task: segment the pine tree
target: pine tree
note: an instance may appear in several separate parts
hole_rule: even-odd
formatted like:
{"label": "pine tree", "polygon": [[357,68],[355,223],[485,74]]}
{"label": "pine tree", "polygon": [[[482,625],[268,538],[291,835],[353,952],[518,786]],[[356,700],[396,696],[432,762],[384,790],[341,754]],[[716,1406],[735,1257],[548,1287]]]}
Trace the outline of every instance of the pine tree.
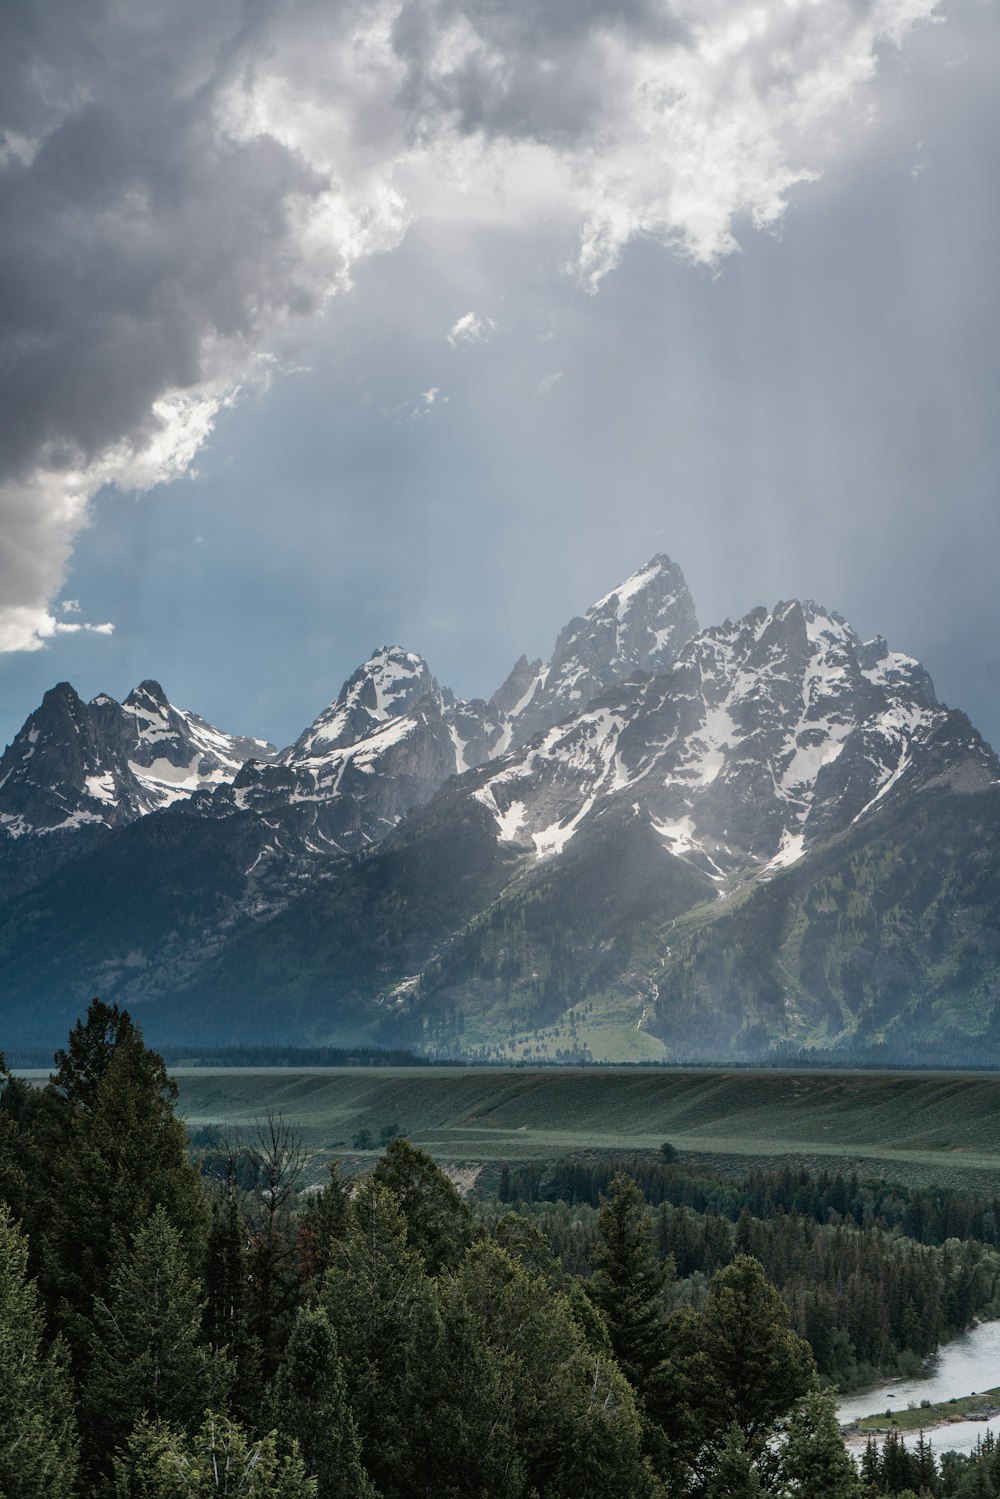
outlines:
{"label": "pine tree", "polygon": [[298,1313],[283,1360],[275,1379],[270,1404],[271,1418],[283,1438],[296,1441],[307,1472],[317,1478],[317,1499],[372,1499],[374,1491],[360,1462],[360,1443],[348,1400],[342,1363],[338,1355],[335,1336],[324,1310],[301,1308]]}
{"label": "pine tree", "polygon": [[[742,1434],[736,1425],[729,1427],[705,1489],[705,1499],[758,1499],[764,1492],[755,1466],[744,1446]],[[822,1491],[818,1489],[812,1499],[818,1499]]]}
{"label": "pine tree", "polygon": [[761,1450],[775,1424],[811,1386],[815,1365],[808,1345],[790,1330],[787,1310],[778,1292],[768,1284],[759,1261],[740,1255],[714,1276],[697,1330],[699,1349],[708,1365],[703,1401],[721,1431],[734,1422],[742,1432],[745,1446],[752,1452]]}
{"label": "pine tree", "polygon": [[670,1268],[657,1259],[652,1244],[651,1222],[641,1193],[633,1178],[621,1173],[612,1179],[607,1194],[602,1197],[597,1227],[598,1243],[592,1257],[593,1273],[588,1292],[605,1317],[615,1357],[629,1382],[641,1393],[648,1387],[652,1373],[666,1353],[666,1321],[661,1294]]}
{"label": "pine tree", "polygon": [[434,1383],[428,1389],[434,1421],[421,1423],[419,1468],[427,1472],[426,1496],[499,1496],[580,1494],[599,1499],[647,1495],[653,1482],[642,1455],[641,1423],[634,1396],[612,1356],[589,1346],[566,1297],[554,1295],[548,1279],[517,1263],[495,1244],[483,1243],[470,1249],[456,1274],[439,1285],[443,1330]]}
{"label": "pine tree", "polygon": [[163,1207],[180,1237],[192,1267],[200,1258],[207,1213],[202,1185],[190,1161],[185,1129],[173,1112],[177,1089],[160,1056],[145,1047],[140,1030],[124,1012],[112,1011],[110,1021],[94,1004],[86,1026],[76,1028],[55,1081],[46,1091],[30,1139],[29,1163],[38,1188],[31,1210],[29,1235],[40,1259],[40,1286],[56,1325],[65,1329],[76,1372],[82,1372],[94,1296],[106,1297],[115,1261],[158,1205]]}
{"label": "pine tree", "polygon": [[95,1303],[88,1377],[84,1395],[92,1469],[106,1465],[115,1447],[123,1444],[140,1417],[163,1421],[182,1429],[195,1429],[207,1407],[225,1399],[232,1372],[222,1355],[209,1347],[203,1336],[201,1288],[188,1269],[177,1232],[172,1227],[164,1209],[160,1206],[137,1232],[133,1246],[113,1276],[108,1301],[98,1298]]}
{"label": "pine tree", "polygon": [[863,1486],[866,1492],[879,1492],[882,1473],[881,1461],[877,1443],[874,1437],[869,1436],[861,1461],[861,1477]]}
{"label": "pine tree", "polygon": [[[99,1085],[119,1047],[129,1042],[142,1044],[142,1037],[127,1011],[120,1010],[117,1005],[109,1006],[96,996],[89,1006],[86,1019],[77,1023],[69,1035],[68,1050],[57,1050],[54,1059],[56,1069],[51,1079],[53,1088],[68,1104],[80,1106],[87,1111],[93,1110]],[[177,1085],[171,1078],[165,1081],[165,1095],[172,1104],[177,1100]]]}
{"label": "pine tree", "polygon": [[781,1470],[788,1495],[809,1499],[821,1494],[826,1499],[860,1499],[863,1492],[853,1461],[847,1451],[838,1425],[834,1403],[830,1393],[814,1391],[802,1397],[789,1419],[785,1443],[781,1458]]}
{"label": "pine tree", "polygon": [[43,1318],[34,1283],[27,1279],[27,1245],[6,1209],[0,1208],[0,1493],[7,1499],[62,1499],[73,1491],[77,1462],[77,1441],[73,1416],[72,1389],[64,1351],[59,1343],[47,1353],[43,1345]]}

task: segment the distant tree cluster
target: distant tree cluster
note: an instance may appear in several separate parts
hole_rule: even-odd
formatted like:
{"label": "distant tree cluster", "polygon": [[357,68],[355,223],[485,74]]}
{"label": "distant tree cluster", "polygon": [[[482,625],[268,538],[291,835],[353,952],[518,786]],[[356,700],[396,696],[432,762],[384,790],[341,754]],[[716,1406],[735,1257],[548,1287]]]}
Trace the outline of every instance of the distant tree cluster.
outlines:
{"label": "distant tree cluster", "polygon": [[815,1175],[799,1168],[753,1172],[735,1181],[666,1157],[599,1162],[570,1156],[546,1170],[533,1164],[501,1170],[500,1201],[532,1215],[567,1268],[587,1276],[597,1241],[596,1206],[614,1174],[626,1167],[654,1211],[654,1238],[660,1257],[673,1262],[677,1276],[673,1295],[700,1304],[711,1276],[741,1252],[755,1256],[783,1297],[794,1329],[811,1344],[821,1377],[845,1390],[916,1367],[940,1342],[967,1327],[976,1316],[995,1310],[1000,1289],[1000,1256],[996,1249],[1000,1202],[946,1189],[912,1189],[825,1172]]}

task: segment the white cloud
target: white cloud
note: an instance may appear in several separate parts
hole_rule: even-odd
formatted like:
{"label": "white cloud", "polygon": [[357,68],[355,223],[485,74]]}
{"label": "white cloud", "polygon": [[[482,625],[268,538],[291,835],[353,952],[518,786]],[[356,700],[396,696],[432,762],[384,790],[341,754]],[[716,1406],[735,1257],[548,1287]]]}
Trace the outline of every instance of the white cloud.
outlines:
{"label": "white cloud", "polygon": [[496,330],[496,323],[487,316],[481,317],[471,311],[457,319],[447,335],[447,341],[453,348],[487,341]]}
{"label": "white cloud", "polygon": [[[879,51],[934,15],[935,0],[668,0],[592,0],[585,6],[494,5],[486,0],[353,0],[343,7],[307,0],[248,9],[238,0],[146,0],[137,10],[82,7],[74,0],[32,0],[10,20],[0,63],[0,251],[6,268],[0,302],[0,649],[35,649],[54,633],[50,603],[63,585],[75,540],[104,484],[143,490],[188,471],[223,407],[270,374],[266,351],[293,320],[318,314],[366,257],[391,251],[420,214],[525,227],[557,219],[579,230],[573,273],[593,291],[635,237],[652,238],[691,261],[713,268],[737,249],[741,224],[767,229],[779,223],[794,187],[814,177],[849,124],[849,109],[876,73]],[[453,348],[491,336],[492,321],[470,311],[447,334]]]}
{"label": "white cloud", "polygon": [[550,394],[558,382],[562,380],[564,376],[564,371],[561,370],[548,373],[540,382],[538,388],[538,394],[544,397]]}

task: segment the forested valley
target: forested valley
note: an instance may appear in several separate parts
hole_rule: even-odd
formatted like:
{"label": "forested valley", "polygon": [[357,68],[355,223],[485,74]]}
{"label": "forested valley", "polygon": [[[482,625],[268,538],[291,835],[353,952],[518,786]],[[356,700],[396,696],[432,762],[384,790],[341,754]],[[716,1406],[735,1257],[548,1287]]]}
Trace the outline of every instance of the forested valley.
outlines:
{"label": "forested valley", "polygon": [[921,1192],[792,1169],[731,1180],[679,1161],[668,1145],[660,1158],[504,1168],[497,1202],[471,1207],[430,1157],[401,1136],[390,1141],[371,1172],[349,1181],[335,1165],[321,1187],[301,1191],[306,1150],[278,1116],[196,1153],[176,1112],[177,1086],[127,1013],[96,1000],[56,1057],[49,1085],[34,1089],[0,1066],[0,1495],[7,1499],[176,1499],[222,1494],[255,1499],[565,1499],[748,1499],[752,1496],[852,1499],[889,1493],[963,1497],[1000,1493],[1000,1457],[989,1440],[970,1458],[936,1455],[929,1442],[872,1444],[856,1465],[840,1437],[831,1386],[849,1387],[915,1364],[942,1339],[996,1308],[1000,1204],[953,1192]]}

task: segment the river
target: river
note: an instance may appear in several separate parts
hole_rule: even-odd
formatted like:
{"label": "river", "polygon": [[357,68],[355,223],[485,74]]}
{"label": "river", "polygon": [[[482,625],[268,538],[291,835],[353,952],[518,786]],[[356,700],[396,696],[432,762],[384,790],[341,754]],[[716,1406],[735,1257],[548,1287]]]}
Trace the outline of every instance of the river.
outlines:
{"label": "river", "polygon": [[[842,1425],[888,1410],[903,1410],[926,1399],[933,1404],[1000,1386],[1000,1319],[982,1323],[943,1346],[928,1362],[922,1374],[916,1377],[888,1381],[864,1393],[848,1396],[839,1402],[838,1413]],[[1000,1416],[987,1421],[966,1421],[951,1423],[931,1429],[927,1434],[937,1452],[948,1450],[968,1453],[988,1429],[1000,1436]],[[863,1447],[866,1438],[849,1440],[851,1448]],[[915,1435],[906,1437],[908,1443],[917,1440]]]}

